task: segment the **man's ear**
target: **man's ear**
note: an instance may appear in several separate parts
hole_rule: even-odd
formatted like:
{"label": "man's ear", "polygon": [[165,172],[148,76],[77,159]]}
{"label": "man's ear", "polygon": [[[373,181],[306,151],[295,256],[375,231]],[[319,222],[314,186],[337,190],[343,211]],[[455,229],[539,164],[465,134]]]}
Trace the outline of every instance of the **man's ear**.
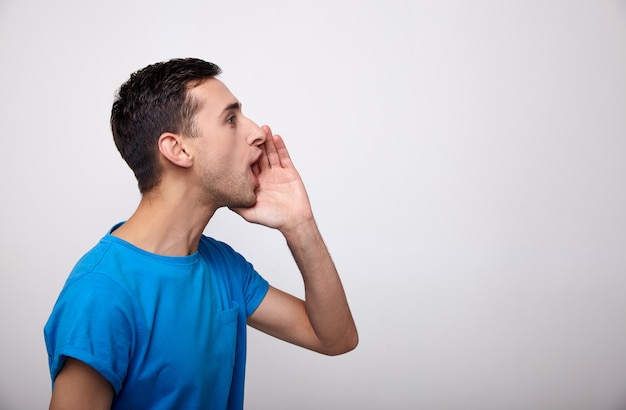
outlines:
{"label": "man's ear", "polygon": [[167,132],[159,137],[158,145],[160,153],[166,159],[175,165],[185,168],[191,167],[193,163],[193,158],[190,153],[187,153],[183,145],[183,138],[179,135]]}

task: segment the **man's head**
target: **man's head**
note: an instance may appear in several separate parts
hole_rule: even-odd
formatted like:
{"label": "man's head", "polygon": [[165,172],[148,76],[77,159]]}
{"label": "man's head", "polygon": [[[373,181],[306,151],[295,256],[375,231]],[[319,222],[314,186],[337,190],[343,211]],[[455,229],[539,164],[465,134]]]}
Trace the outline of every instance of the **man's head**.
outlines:
{"label": "man's head", "polygon": [[190,58],[186,59],[176,59],[147,66],[131,75],[130,79],[121,86],[114,101],[111,114],[111,127],[116,146],[123,158],[134,172],[137,179],[140,192],[146,193],[158,184],[161,176],[161,169],[158,158],[158,140],[162,134],[167,132],[194,137],[195,133],[193,118],[199,107],[198,101],[194,99],[189,91],[203,82],[220,74],[222,70],[216,65],[199,59]]}

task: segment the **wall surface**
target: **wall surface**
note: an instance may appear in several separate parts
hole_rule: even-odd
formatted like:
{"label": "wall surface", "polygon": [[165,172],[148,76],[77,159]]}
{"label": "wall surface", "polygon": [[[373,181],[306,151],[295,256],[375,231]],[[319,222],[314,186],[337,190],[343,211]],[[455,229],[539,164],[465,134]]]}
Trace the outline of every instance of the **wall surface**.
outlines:
{"label": "wall surface", "polygon": [[[343,278],[360,333],[360,347],[346,356],[329,358],[296,348],[250,330],[246,401],[248,409],[362,409],[513,410],[517,409],[618,410],[626,407],[626,47],[626,4],[623,0],[437,1],[403,0],[232,1],[156,1],[0,0],[0,198],[0,327],[0,410],[46,408],[51,393],[42,328],[71,266],[116,222],[126,219],[139,201],[134,178],[115,150],[107,123],[114,90],[137,68],[172,57],[195,56],[216,62],[225,70],[222,79],[244,103],[245,114],[283,135],[309,190],[319,224]],[[301,296],[301,280],[278,233],[247,224],[229,211],[219,211],[205,232],[228,242],[243,254],[276,286]]]}

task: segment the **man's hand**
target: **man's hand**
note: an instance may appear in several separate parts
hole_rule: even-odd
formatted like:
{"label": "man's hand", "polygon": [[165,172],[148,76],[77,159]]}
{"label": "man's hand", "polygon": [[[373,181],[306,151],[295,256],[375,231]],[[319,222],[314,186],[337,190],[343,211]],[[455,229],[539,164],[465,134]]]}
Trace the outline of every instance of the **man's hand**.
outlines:
{"label": "man's hand", "polygon": [[253,167],[253,171],[259,180],[260,186],[256,191],[257,201],[254,206],[247,208],[238,208],[232,209],[249,222],[256,223],[280,230],[283,234],[287,235],[303,223],[311,222],[313,218],[309,199],[302,181],[292,162],[283,140],[279,135],[273,135],[269,126],[263,126],[266,136],[266,140],[262,147],[263,153],[257,164]]}

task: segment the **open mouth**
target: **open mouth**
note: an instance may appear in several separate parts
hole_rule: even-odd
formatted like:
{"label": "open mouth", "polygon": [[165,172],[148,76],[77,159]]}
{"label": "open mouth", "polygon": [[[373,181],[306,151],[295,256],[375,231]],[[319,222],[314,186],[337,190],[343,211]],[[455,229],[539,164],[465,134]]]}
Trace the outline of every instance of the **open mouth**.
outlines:
{"label": "open mouth", "polygon": [[260,184],[260,182],[258,176],[258,166],[255,162],[252,167],[251,165],[251,172],[254,183],[255,189],[259,188]]}
{"label": "open mouth", "polygon": [[260,153],[256,159],[251,165],[250,168],[253,179],[254,180],[255,188],[259,188],[260,184],[258,176],[260,173],[260,169],[259,162],[261,157]]}

